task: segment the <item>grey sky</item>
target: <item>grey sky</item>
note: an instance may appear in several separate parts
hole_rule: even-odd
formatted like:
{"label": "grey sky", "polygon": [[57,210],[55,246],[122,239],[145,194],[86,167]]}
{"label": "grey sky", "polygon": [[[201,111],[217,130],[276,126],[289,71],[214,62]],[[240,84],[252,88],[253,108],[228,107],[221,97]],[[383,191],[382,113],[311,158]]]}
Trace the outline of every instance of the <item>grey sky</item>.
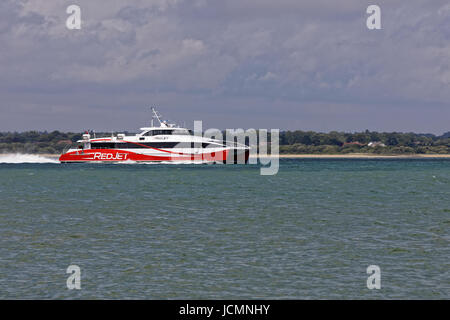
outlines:
{"label": "grey sky", "polygon": [[[150,116],[148,106],[157,104],[164,117],[193,125],[192,120],[204,120],[204,127],[231,128],[271,128],[325,131],[335,130],[354,131],[361,130],[430,132],[439,134],[450,130],[450,1],[388,0],[303,1],[299,0],[107,0],[1,0],[0,8],[0,131],[38,129],[76,131],[87,129],[106,130],[134,130],[148,123]],[[382,12],[382,30],[367,30],[366,25],[366,7],[371,4],[380,5]],[[75,3],[82,8],[82,30],[68,30],[65,25],[67,7]]]}

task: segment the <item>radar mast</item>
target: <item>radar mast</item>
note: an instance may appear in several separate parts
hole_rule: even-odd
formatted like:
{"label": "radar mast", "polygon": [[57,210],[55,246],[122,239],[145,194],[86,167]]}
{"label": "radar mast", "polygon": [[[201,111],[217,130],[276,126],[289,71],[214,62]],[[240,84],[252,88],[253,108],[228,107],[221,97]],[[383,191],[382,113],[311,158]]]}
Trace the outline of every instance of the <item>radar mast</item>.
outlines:
{"label": "radar mast", "polygon": [[161,116],[156,110],[154,107],[151,107],[152,113],[153,113],[151,122],[151,126],[154,127],[154,119],[156,118],[158,121],[160,125],[160,127],[164,127],[167,125],[162,121],[161,120]]}

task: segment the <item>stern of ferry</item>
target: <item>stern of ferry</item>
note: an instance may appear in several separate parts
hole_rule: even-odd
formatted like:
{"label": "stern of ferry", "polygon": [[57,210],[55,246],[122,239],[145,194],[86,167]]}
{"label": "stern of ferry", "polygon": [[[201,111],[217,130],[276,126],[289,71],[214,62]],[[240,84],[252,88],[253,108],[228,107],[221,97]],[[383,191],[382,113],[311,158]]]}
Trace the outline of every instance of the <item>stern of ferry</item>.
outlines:
{"label": "stern of ferry", "polygon": [[228,153],[225,161],[223,162],[226,164],[247,164],[249,159],[250,151],[250,147],[245,145],[234,142],[234,143],[227,142],[227,146],[229,147]]}

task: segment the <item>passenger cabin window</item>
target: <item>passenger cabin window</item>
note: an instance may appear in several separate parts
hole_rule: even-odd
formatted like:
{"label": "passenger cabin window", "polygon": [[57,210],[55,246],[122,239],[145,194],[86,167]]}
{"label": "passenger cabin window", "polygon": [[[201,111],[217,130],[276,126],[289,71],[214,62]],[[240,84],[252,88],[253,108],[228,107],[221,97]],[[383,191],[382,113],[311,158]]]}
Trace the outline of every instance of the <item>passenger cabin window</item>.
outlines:
{"label": "passenger cabin window", "polygon": [[191,135],[191,130],[174,130],[172,134],[175,135]]}
{"label": "passenger cabin window", "polygon": [[164,130],[151,130],[143,134],[143,136],[147,136],[166,135],[192,135],[192,130],[182,129],[176,129],[172,130],[166,129],[162,129]]}
{"label": "passenger cabin window", "polygon": [[172,135],[172,130],[150,130],[144,134],[144,136],[148,136],[163,135]]}

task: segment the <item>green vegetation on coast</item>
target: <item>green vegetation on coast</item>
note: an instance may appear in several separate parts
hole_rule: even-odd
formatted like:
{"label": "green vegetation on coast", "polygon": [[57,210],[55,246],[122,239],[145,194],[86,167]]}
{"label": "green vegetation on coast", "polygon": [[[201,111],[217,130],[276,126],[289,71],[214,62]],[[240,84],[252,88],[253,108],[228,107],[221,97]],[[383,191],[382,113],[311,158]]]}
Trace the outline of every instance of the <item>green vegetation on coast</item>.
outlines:
{"label": "green vegetation on coast", "polygon": [[280,133],[280,154],[340,154],[363,153],[383,155],[432,154],[450,154],[450,132],[438,136],[431,134],[401,133],[384,133],[373,132],[366,130],[365,132],[349,133],[339,132],[333,131],[328,133],[324,133],[297,131],[288,131]]}
{"label": "green vegetation on coast", "polygon": [[[348,133],[336,132],[323,133],[308,131],[284,131],[280,133],[280,154],[342,154],[363,153],[383,155],[436,154],[450,154],[450,132],[438,136],[431,134],[401,133],[379,133],[366,130],[365,132]],[[0,153],[24,153],[47,154],[60,154],[66,146],[81,138],[82,133],[65,133],[58,131],[48,132],[29,131],[25,132],[0,132]],[[110,133],[97,133],[97,137],[110,135]]]}
{"label": "green vegetation on coast", "polygon": [[43,154],[60,154],[66,146],[82,138],[82,133],[65,133],[57,131],[49,132],[28,131],[26,132],[0,132],[0,153],[20,153]]}

